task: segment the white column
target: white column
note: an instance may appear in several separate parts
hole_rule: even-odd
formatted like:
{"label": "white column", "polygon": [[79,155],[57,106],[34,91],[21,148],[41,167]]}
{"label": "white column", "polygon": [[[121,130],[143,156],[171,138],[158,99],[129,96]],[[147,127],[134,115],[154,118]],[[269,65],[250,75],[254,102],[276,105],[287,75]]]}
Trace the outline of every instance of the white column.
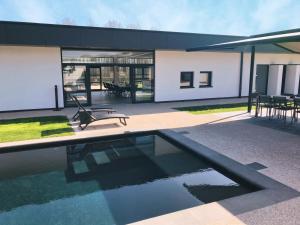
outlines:
{"label": "white column", "polygon": [[287,65],[286,78],[285,82],[285,86],[284,93],[287,94],[298,94],[299,83],[300,69],[300,65]]}
{"label": "white column", "polygon": [[283,65],[270,65],[269,70],[268,85],[267,94],[270,95],[281,95],[281,89],[283,70]]}

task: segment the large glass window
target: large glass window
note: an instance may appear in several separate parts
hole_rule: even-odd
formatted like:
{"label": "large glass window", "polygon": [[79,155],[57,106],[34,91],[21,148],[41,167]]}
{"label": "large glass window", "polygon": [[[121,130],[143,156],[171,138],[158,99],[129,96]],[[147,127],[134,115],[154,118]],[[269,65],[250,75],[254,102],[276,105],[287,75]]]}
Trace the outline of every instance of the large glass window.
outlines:
{"label": "large glass window", "polygon": [[101,90],[101,73],[100,68],[90,68],[90,76],[91,90]]}
{"label": "large glass window", "polygon": [[69,98],[70,94],[75,94],[80,98],[83,103],[89,104],[102,101],[103,102],[112,101],[116,102],[125,99],[129,99],[133,102],[146,102],[153,101],[154,95],[154,73],[153,69],[154,59],[153,52],[149,51],[116,51],[82,50],[62,50],[62,60],[64,79],[64,93],[66,97],[65,100],[66,105],[70,105],[71,99]]}
{"label": "large glass window", "polygon": [[125,87],[129,86],[130,80],[130,69],[131,68],[127,67],[116,66],[115,69],[115,76],[114,83],[119,86],[121,87]]}
{"label": "large glass window", "polygon": [[152,101],[154,96],[153,87],[154,80],[153,77],[153,67],[151,66],[146,66],[144,67],[139,67],[135,68],[135,101],[138,102],[143,102]]}
{"label": "large glass window", "polygon": [[82,50],[84,51],[68,50],[63,50],[62,53],[62,57],[63,63],[82,63],[105,64],[153,64],[153,52],[144,52],[122,51],[90,51]]}
{"label": "large glass window", "polygon": [[106,90],[107,88],[107,84],[110,84],[114,82],[114,67],[112,66],[101,66],[102,85],[102,90]]}
{"label": "large glass window", "polygon": [[87,97],[86,78],[86,67],[84,66],[64,66],[63,69],[64,89],[65,97],[65,101],[66,105],[73,105],[73,103],[70,97],[72,95],[76,95],[81,103],[86,104],[88,101]]}

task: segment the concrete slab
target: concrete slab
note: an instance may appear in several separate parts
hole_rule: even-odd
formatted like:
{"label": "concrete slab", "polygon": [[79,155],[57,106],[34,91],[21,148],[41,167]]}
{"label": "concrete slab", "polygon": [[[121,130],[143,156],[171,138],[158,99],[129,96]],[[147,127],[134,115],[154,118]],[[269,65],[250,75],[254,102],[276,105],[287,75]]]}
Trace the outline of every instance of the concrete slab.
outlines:
{"label": "concrete slab", "polygon": [[[127,114],[131,117],[126,128],[115,121],[102,121],[94,124],[84,131],[76,130],[75,136],[26,141],[15,143],[2,143],[0,146],[18,145],[61,140],[129,132],[142,130],[163,129],[172,129],[178,132],[184,131],[182,134],[201,144],[243,164],[258,162],[268,167],[259,172],[300,192],[300,143],[299,134],[268,124],[268,121],[263,121],[243,112],[235,112],[218,114],[194,115],[184,112],[180,112],[172,109],[176,107],[212,104],[220,104],[245,101],[247,99],[227,99],[225,100],[216,100],[169,103],[143,104],[122,104],[114,106],[118,112]],[[279,196],[271,192],[267,194],[262,191],[255,197],[247,195],[241,196],[240,204],[253,204],[259,197],[265,203],[246,211],[241,211],[238,203],[232,203],[230,198],[227,202],[209,204],[165,215],[136,223],[137,224],[203,224],[216,225],[221,224],[232,225],[237,224],[258,225],[298,225],[300,220],[300,198],[296,197],[283,201],[279,200],[288,196]],[[0,119],[23,117],[51,115],[65,115],[70,118],[75,111],[73,107],[58,112],[50,111],[20,112],[14,113],[0,113]],[[277,198],[278,201],[268,201]]]}

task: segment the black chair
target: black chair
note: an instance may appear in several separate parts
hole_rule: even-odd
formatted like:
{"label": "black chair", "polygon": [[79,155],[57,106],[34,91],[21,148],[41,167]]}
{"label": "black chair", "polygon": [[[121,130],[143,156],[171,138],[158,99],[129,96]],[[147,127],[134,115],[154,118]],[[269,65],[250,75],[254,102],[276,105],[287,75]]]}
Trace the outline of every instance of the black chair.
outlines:
{"label": "black chair", "polygon": [[108,86],[106,82],[103,82],[103,86],[104,86],[106,92],[108,93],[109,89],[108,91]]}
{"label": "black chair", "polygon": [[71,98],[75,104],[76,104],[78,108],[77,112],[73,115],[72,120],[75,121],[79,118],[79,114],[80,110],[85,110],[91,112],[105,112],[110,113],[117,112],[111,108],[105,107],[94,107],[87,109],[84,108],[76,96],[72,95],[70,95]]}
{"label": "black chair", "polygon": [[274,114],[272,115],[276,116],[276,113],[278,118],[283,118],[286,123],[287,114],[287,111],[291,111],[291,117],[293,117],[293,112],[294,108],[292,104],[289,104],[289,102],[286,96],[274,96],[273,98],[274,110]]}
{"label": "black chair", "polygon": [[251,103],[252,107],[255,106],[256,107],[255,112],[255,117],[257,117],[258,113],[258,109],[257,111],[258,107],[258,101],[259,93],[255,92],[256,93],[252,93],[251,96]]}
{"label": "black chair", "polygon": [[257,107],[256,111],[257,109],[257,114],[258,116],[259,112],[262,117],[263,108],[266,108],[267,109],[266,113],[266,116],[270,117],[268,118],[271,119],[272,110],[273,106],[273,100],[271,96],[263,95],[259,95],[258,98]]}
{"label": "black chair", "polygon": [[298,115],[300,112],[300,97],[295,97],[294,100],[294,106],[293,119],[294,121],[298,121]]}
{"label": "black chair", "polygon": [[108,95],[112,95],[114,91],[113,84],[106,82],[105,84],[104,82],[104,87],[105,87],[108,94]]}

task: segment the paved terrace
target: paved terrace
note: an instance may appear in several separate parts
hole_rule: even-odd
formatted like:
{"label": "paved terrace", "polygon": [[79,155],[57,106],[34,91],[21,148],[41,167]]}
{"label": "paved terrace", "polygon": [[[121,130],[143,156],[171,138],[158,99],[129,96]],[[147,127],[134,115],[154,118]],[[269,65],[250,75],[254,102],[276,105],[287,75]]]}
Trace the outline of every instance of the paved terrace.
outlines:
{"label": "paved terrace", "polygon": [[[119,133],[142,130],[163,129],[172,129],[206,146],[243,164],[248,164],[256,162],[266,167],[258,171],[300,192],[300,138],[299,140],[300,130],[299,126],[284,125],[282,121],[271,122],[262,118],[256,119],[244,112],[237,112],[202,115],[195,115],[174,110],[175,107],[247,101],[244,99],[227,99],[225,100],[216,100],[169,103],[143,104],[121,104],[114,107],[118,112],[129,115],[130,119],[125,127],[113,120],[99,121],[90,126],[84,131],[78,131],[76,122],[73,125],[77,133],[71,137],[47,138],[49,139],[0,144],[0,146],[38,142],[52,141],[66,139]],[[300,197],[277,203],[273,203],[245,212],[237,212],[217,203],[212,203],[184,210],[138,222],[136,224],[164,224],[231,225],[245,224],[250,225],[293,225],[300,224]],[[76,109],[68,108],[58,112],[50,111],[37,111],[0,114],[0,119],[53,115],[67,115],[70,119]],[[251,199],[249,199],[241,204],[251,204]],[[260,198],[252,193],[253,198]]]}

